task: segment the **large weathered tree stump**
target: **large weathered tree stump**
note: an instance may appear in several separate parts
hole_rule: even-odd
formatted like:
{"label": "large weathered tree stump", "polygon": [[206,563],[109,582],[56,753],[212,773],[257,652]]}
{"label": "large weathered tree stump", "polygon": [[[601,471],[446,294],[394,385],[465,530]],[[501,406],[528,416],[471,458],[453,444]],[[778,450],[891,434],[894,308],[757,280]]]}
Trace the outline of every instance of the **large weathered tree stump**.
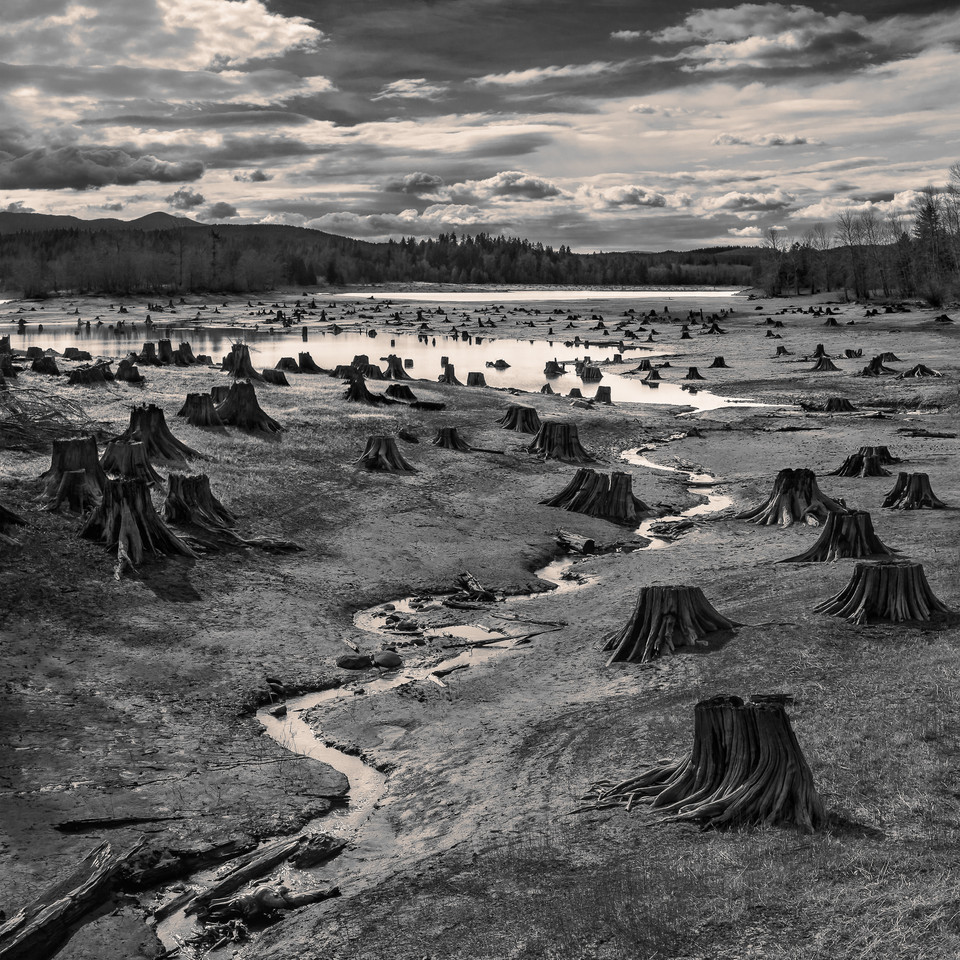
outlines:
{"label": "large weathered tree stump", "polygon": [[711,634],[730,630],[739,625],[717,612],[706,599],[700,587],[671,585],[642,587],[630,618],[623,628],[606,636],[602,644],[602,650],[611,652],[606,665],[616,662],[647,662],[680,646],[706,645],[704,638]]}
{"label": "large weathered tree stump", "polygon": [[884,365],[883,355],[878,355],[871,359],[870,363],[862,369],[858,376],[867,377],[878,377],[885,374],[896,374],[895,370]]}
{"label": "large weathered tree stump", "polygon": [[650,508],[632,493],[632,475],[615,471],[609,477],[589,468],[580,468],[567,486],[553,497],[543,500],[541,504],[580,513],[622,525],[636,527],[643,514],[650,512]]}
{"label": "large weathered tree stump", "polygon": [[109,362],[99,362],[88,366],[78,367],[69,372],[68,379],[68,385],[102,385],[114,380],[115,376],[111,370]]}
{"label": "large weathered tree stump", "polygon": [[707,380],[699,372],[697,366],[693,366],[688,368],[688,373],[684,377],[685,380]]}
{"label": "large weathered tree stump", "polygon": [[532,434],[536,434],[542,424],[535,408],[516,404],[510,404],[503,417],[495,421],[506,429]]}
{"label": "large weathered tree stump", "polygon": [[445,449],[449,449],[461,452],[472,452],[472,447],[460,436],[457,427],[440,427],[436,436],[431,443]]}
{"label": "large weathered tree stump", "polygon": [[106,443],[101,460],[101,466],[107,475],[128,479],[139,479],[150,485],[162,483],[162,478],[150,462],[145,444],[141,442],[116,440]]}
{"label": "large weathered tree stump", "polygon": [[925,473],[913,473],[899,472],[893,488],[887,493],[881,505],[886,508],[909,510],[918,509],[946,509],[946,504],[933,493],[930,483],[929,476]]}
{"label": "large weathered tree stump", "polygon": [[389,405],[396,402],[392,397],[373,393],[368,390],[364,376],[357,369],[350,368],[348,386],[343,395],[344,399],[350,402],[359,403],[370,406]]}
{"label": "large weathered tree stump", "polygon": [[590,382],[599,382],[603,377],[603,373],[599,366],[589,364],[584,364],[582,368],[578,371],[580,377],[585,383]]}
{"label": "large weathered tree stump", "polygon": [[124,358],[119,361],[117,371],[114,378],[118,381],[139,384],[144,382],[145,378],[141,375],[138,368],[134,365],[130,359]]}
{"label": "large weathered tree stump", "polygon": [[159,365],[160,361],[157,355],[156,344],[152,342],[144,342],[140,355],[135,355],[136,361],[143,365]]}
{"label": "large weathered tree stump", "polygon": [[827,400],[823,407],[823,411],[832,413],[839,412],[852,412],[857,409],[847,398],[833,397]]}
{"label": "large weathered tree stump", "polygon": [[154,510],[147,485],[141,480],[128,480],[118,479],[106,481],[102,502],[90,514],[79,531],[80,536],[116,550],[118,557],[114,575],[118,580],[127,565],[136,568],[147,556],[176,555],[195,557],[194,551],[168,528]]}
{"label": "large weathered tree stump", "polygon": [[593,399],[593,402],[608,405],[612,405],[612,388],[609,386],[598,386],[596,394]]}
{"label": "large weathered tree stump", "polygon": [[298,362],[291,357],[281,357],[275,366],[275,369],[286,372],[299,373],[300,369]]}
{"label": "large weathered tree stump", "polygon": [[221,366],[222,370],[231,374],[236,378],[244,378],[250,380],[260,381],[264,378],[253,368],[248,345],[240,343],[233,343],[230,352],[223,358]]}
{"label": "large weathered tree stump", "polygon": [[190,342],[180,342],[174,357],[175,362],[182,363],[185,365],[193,365],[199,362],[197,358],[194,354]]}
{"label": "large weathered tree stump", "polygon": [[354,463],[371,471],[392,471],[415,472],[415,468],[403,457],[398,448],[395,438],[387,436],[372,436],[368,438],[364,452]]}
{"label": "large weathered tree stump", "polygon": [[812,470],[801,468],[796,469],[786,468],[778,473],[770,496],[765,503],[738,514],[736,518],[761,525],[772,525],[789,526],[798,521],[816,526],[824,522],[830,513],[846,512],[846,507],[840,502],[827,497],[819,488],[815,474]]}
{"label": "large weathered tree stump", "polygon": [[415,401],[417,399],[410,387],[406,384],[392,383],[386,388],[385,395],[395,400],[409,402]]}
{"label": "large weathered tree stump", "polygon": [[219,406],[226,398],[229,393],[230,389],[229,385],[222,384],[211,387],[210,394],[212,400],[215,406]]}
{"label": "large weathered tree stump", "polygon": [[49,356],[42,356],[32,361],[31,368],[32,372],[54,376],[60,376],[61,372],[58,367],[54,358]]}
{"label": "large weathered tree stump", "polygon": [[264,382],[274,385],[281,386],[290,386],[289,382],[286,377],[284,371],[270,368],[265,368],[262,372],[262,378]]}
{"label": "large weathered tree stump", "polygon": [[184,460],[202,455],[177,439],[172,433],[166,423],[163,409],[153,404],[132,407],[130,415],[130,422],[126,431],[113,439],[128,442],[141,441],[146,448],[147,456],[151,459]]}
{"label": "large weathered tree stump", "polygon": [[[185,419],[188,424],[198,427],[213,428],[222,428],[224,424],[216,410],[213,398],[209,394],[199,393],[188,393],[183,405],[176,415]],[[223,392],[225,396],[229,388]]]}
{"label": "large weathered tree stump", "polygon": [[50,467],[39,478],[41,485],[40,499],[48,509],[57,509],[61,504],[61,490],[73,489],[79,482],[76,476],[65,482],[66,475],[81,471],[83,475],[83,499],[99,503],[106,480],[106,476],[99,461],[96,439],[91,436],[53,441]]}
{"label": "large weathered tree stump", "polygon": [[169,478],[169,486],[167,496],[163,506],[163,517],[167,522],[180,525],[191,524],[205,528],[218,530],[231,528],[236,525],[237,517],[220,502],[212,493],[208,476],[204,474],[192,476],[170,473]]}
{"label": "large weathered tree stump", "polygon": [[541,459],[554,459],[571,463],[580,463],[595,462],[596,458],[589,454],[579,441],[577,424],[558,421],[544,420],[541,424],[539,430],[531,443],[527,446],[527,451],[536,455]]}
{"label": "large weathered tree stump", "polygon": [[833,513],[829,514],[819,538],[810,549],[799,555],[780,562],[828,562],[840,559],[876,556],[891,556],[895,552],[883,544],[875,534],[870,515],[867,511],[851,511],[847,513]]}
{"label": "large weathered tree stump", "polygon": [[409,380],[413,379],[405,371],[402,359],[398,356],[392,354],[387,357],[387,368],[383,375],[385,379],[402,380]]}
{"label": "large weathered tree stump", "polygon": [[157,352],[159,363],[163,365],[168,365],[174,362],[172,345],[170,339],[162,339],[157,341]]}
{"label": "large weathered tree stump", "polygon": [[895,379],[899,380],[915,378],[941,378],[943,374],[923,364],[917,364],[912,368],[899,374]]}
{"label": "large weathered tree stump", "polygon": [[726,363],[723,356],[716,356],[709,366],[712,368],[728,368]]}
{"label": "large weathered tree stump", "polygon": [[900,458],[896,457],[892,454],[887,446],[883,445],[878,445],[874,446],[863,446],[859,448],[858,453],[864,457],[871,456],[876,457],[879,463],[885,465],[897,463],[901,462]]}
{"label": "large weathered tree stump", "polygon": [[323,372],[322,368],[317,365],[309,352],[300,352],[298,356],[298,364],[300,372],[306,374],[319,374]]}
{"label": "large weathered tree stump", "polygon": [[273,434],[281,433],[285,428],[267,414],[259,404],[253,384],[239,379],[232,383],[224,400],[217,408],[217,412],[224,424],[252,432],[257,431]]}
{"label": "large weathered tree stump", "polygon": [[481,372],[468,372],[466,385],[469,387],[486,387],[485,375]]}
{"label": "large weathered tree stump", "polygon": [[693,741],[689,755],[678,760],[663,760],[616,784],[600,780],[582,799],[585,808],[624,805],[628,811],[638,802],[648,803],[664,817],[663,822],[693,821],[708,829],[754,825],[794,827],[808,833],[825,827],[827,817],[810,771],[783,705],[757,698],[759,702],[747,703],[735,696],[718,696],[699,702],[695,707]]}
{"label": "large weathered tree stump", "polygon": [[857,453],[846,458],[843,464],[836,470],[828,474],[843,477],[855,477],[862,478],[869,477],[890,476],[890,472],[883,468],[879,456],[869,454]]}
{"label": "large weathered tree stump", "polygon": [[836,366],[830,358],[826,356],[821,356],[810,370],[810,372],[834,372],[839,371],[840,368]]}
{"label": "large weathered tree stump", "polygon": [[438,379],[438,382],[450,385],[462,386],[463,384],[457,378],[455,372],[454,364],[448,363],[444,365],[444,371]]}
{"label": "large weathered tree stump", "polygon": [[933,593],[927,581],[921,564],[913,562],[876,562],[872,563],[858,563],[848,584],[841,592],[814,607],[815,611],[842,618],[857,625],[874,622],[928,621],[938,614],[946,614],[950,611]]}

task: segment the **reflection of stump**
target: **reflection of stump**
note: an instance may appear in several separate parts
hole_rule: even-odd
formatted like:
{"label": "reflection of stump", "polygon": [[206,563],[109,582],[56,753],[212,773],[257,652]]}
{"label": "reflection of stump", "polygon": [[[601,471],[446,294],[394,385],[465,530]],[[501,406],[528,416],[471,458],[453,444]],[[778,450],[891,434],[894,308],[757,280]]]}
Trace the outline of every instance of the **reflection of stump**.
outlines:
{"label": "reflection of stump", "polygon": [[933,493],[928,475],[924,473],[912,473],[900,472],[893,488],[886,496],[883,501],[882,506],[888,508],[909,510],[926,508],[931,509],[945,509],[946,505]]}
{"label": "reflection of stump", "polygon": [[163,409],[154,404],[136,406],[131,409],[129,426],[125,432],[113,439],[127,442],[136,441],[142,442],[150,459],[182,460],[200,456],[200,454],[177,439],[172,433],[166,423]]}
{"label": "reflection of stump", "polygon": [[928,621],[935,614],[949,613],[948,609],[933,593],[927,581],[921,564],[910,562],[857,563],[851,580],[841,592],[817,605],[814,610],[858,624],[878,621],[895,622],[910,620]]}
{"label": "reflection of stump", "polygon": [[407,384],[392,383],[386,388],[385,395],[395,400],[402,401],[411,402],[416,400],[416,396]]}
{"label": "reflection of stump", "polygon": [[139,479],[150,485],[162,482],[162,478],[150,462],[145,445],[141,442],[135,442],[115,440],[107,443],[101,458],[101,466],[106,474],[125,479]]}
{"label": "reflection of stump", "polygon": [[764,504],[738,514],[736,518],[763,525],[775,525],[788,526],[801,521],[815,526],[823,522],[830,513],[847,511],[843,504],[828,497],[820,491],[814,471],[802,468],[795,469],[785,468],[778,473],[770,496]]}
{"label": "reflection of stump", "polygon": [[364,452],[354,463],[368,470],[383,471],[394,471],[415,472],[415,468],[402,456],[393,437],[383,436],[372,436],[368,438]]}
{"label": "reflection of stump", "polygon": [[516,404],[511,404],[502,418],[495,421],[506,429],[526,433],[535,434],[540,429],[541,421],[535,408]]}
{"label": "reflection of stump", "polygon": [[[93,436],[53,441],[50,468],[40,475],[41,489],[41,500],[52,509],[56,509],[59,504],[59,496],[66,474],[82,470],[84,477],[85,499],[99,501],[106,481],[106,476],[99,462],[96,440]],[[76,484],[75,478],[69,484]]]}
{"label": "reflection of stump", "polygon": [[248,431],[260,431],[270,433],[281,433],[284,428],[267,414],[259,405],[253,384],[242,380],[235,380],[231,386],[224,401],[217,407],[217,412],[224,424],[237,427]]}
{"label": "reflection of stump", "polygon": [[612,404],[611,386],[598,386],[596,394],[594,398],[594,402],[610,405]]}
{"label": "reflection of stump", "polygon": [[445,448],[461,452],[472,452],[472,447],[461,438],[456,427],[440,427],[436,436],[431,442],[435,445]]}
{"label": "reflection of stump", "polygon": [[870,515],[867,511],[852,511],[848,513],[830,513],[817,542],[808,550],[802,554],[788,559],[781,562],[827,562],[839,559],[891,555],[895,552],[884,545],[875,534]]}
{"label": "reflection of stump", "polygon": [[483,372],[468,372],[467,386],[474,387],[485,387],[487,386]]}
{"label": "reflection of stump", "polygon": [[438,382],[450,385],[455,385],[459,386],[464,385],[457,378],[455,372],[454,364],[448,363],[444,367],[444,371],[438,379]]}
{"label": "reflection of stump", "polygon": [[567,486],[556,495],[540,502],[543,504],[633,527],[637,525],[642,514],[649,511],[649,507],[632,494],[632,475],[614,471],[610,477],[588,468],[580,468]]}
{"label": "reflection of stump", "polygon": [[548,420],[541,423],[539,430],[527,450],[543,459],[556,459],[565,462],[576,463],[595,462],[594,458],[584,449],[580,443],[576,424]]}
{"label": "reflection of stump", "polygon": [[213,399],[209,394],[199,393],[188,393],[183,407],[178,411],[176,415],[185,419],[188,424],[199,427],[223,427],[223,422],[216,410]]}
{"label": "reflection of stump", "polygon": [[291,357],[282,357],[276,364],[275,369],[282,371],[294,373],[300,373],[299,363]]}
{"label": "reflection of stump", "polygon": [[190,557],[196,556],[187,544],[169,530],[154,510],[146,484],[140,480],[107,480],[102,501],[85,521],[79,533],[82,537],[118,550],[118,560],[115,576],[119,577],[125,565],[138,566],[147,555],[177,554]]}
{"label": "reflection of stump", "polygon": [[264,378],[253,368],[248,345],[234,342],[229,353],[223,358],[221,367],[223,371],[230,373],[236,378],[243,378],[260,381]]}
{"label": "reflection of stump", "polygon": [[710,368],[727,368],[727,364],[726,364],[723,356],[716,356],[710,365]]}
{"label": "reflection of stump", "polygon": [[818,360],[814,367],[810,368],[810,372],[835,372],[840,369],[826,356],[821,356]]}
{"label": "reflection of stump", "polygon": [[857,408],[846,398],[833,397],[827,400],[823,408],[824,412],[853,412]]}
{"label": "reflection of stump", "polygon": [[309,352],[301,352],[298,356],[298,364],[300,372],[306,374],[318,374],[323,372],[321,368],[316,364]]}
{"label": "reflection of stump", "polygon": [[693,586],[672,585],[642,587],[630,618],[624,628],[605,636],[601,650],[612,651],[607,663],[622,662],[647,662],[679,646],[694,646],[709,634],[729,630],[738,625],[717,612],[704,596],[701,588]]}
{"label": "reflection of stump", "polygon": [[843,477],[854,477],[863,478],[867,477],[890,476],[890,472],[883,468],[879,457],[875,455],[865,455],[861,453],[857,453],[846,458],[843,464],[836,470],[828,474]]}
{"label": "reflection of stump", "polygon": [[688,380],[704,380],[707,379],[700,374],[696,366],[692,366],[688,368],[688,372],[683,379]]}
{"label": "reflection of stump", "polygon": [[219,529],[234,527],[238,518],[220,502],[212,493],[208,476],[204,474],[193,476],[170,473],[169,478],[169,489],[163,507],[163,516],[167,522],[181,525],[188,524]]}
{"label": "reflection of stump", "polygon": [[280,386],[289,386],[289,382],[286,377],[284,371],[276,369],[266,368],[262,372],[262,379],[267,383]]}
{"label": "reflection of stump", "polygon": [[761,701],[746,704],[736,696],[719,696],[696,703],[691,753],[677,761],[662,761],[615,785],[606,780],[594,785],[583,800],[598,806],[617,804],[630,809],[637,802],[649,803],[669,821],[693,821],[712,828],[752,825],[796,827],[809,833],[826,825],[825,810],[783,704]]}
{"label": "reflection of stump", "polygon": [[642,380],[646,382],[651,382],[660,381],[662,378],[658,370],[652,368]]}
{"label": "reflection of stump", "polygon": [[383,375],[385,379],[402,380],[408,380],[413,379],[405,371],[402,359],[398,356],[392,354],[387,357],[387,368]]}

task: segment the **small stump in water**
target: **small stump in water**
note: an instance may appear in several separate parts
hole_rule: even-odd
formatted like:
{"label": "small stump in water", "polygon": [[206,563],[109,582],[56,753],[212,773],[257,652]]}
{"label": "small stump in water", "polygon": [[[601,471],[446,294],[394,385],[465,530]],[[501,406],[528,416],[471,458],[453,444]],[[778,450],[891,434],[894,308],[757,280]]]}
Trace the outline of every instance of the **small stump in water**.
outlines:
{"label": "small stump in water", "polygon": [[826,813],[783,704],[759,698],[750,704],[734,696],[718,696],[699,702],[695,707],[693,744],[689,754],[683,759],[662,761],[619,783],[599,782],[582,799],[585,809],[621,804],[629,811],[636,802],[648,803],[663,816],[665,822],[694,821],[706,829],[754,825],[794,827],[809,833],[826,826]]}
{"label": "small stump in water", "polygon": [[811,470],[802,468],[796,469],[786,468],[778,472],[771,495],[765,503],[737,515],[737,518],[761,525],[775,525],[788,526],[801,521],[811,525],[820,525],[830,513],[847,512],[843,504],[828,497],[819,490],[815,473]]}
{"label": "small stump in water", "polygon": [[395,438],[386,436],[372,436],[368,438],[364,452],[355,462],[359,466],[371,471],[392,471],[415,472],[415,468],[403,457],[398,448]]}
{"label": "small stump in water", "polygon": [[921,564],[910,562],[857,563],[851,580],[841,592],[815,606],[814,611],[841,618],[858,625],[875,622],[929,621],[937,614],[943,615],[951,611],[934,595],[927,581]]}
{"label": "small stump in water", "polygon": [[885,508],[908,510],[928,508],[929,509],[946,509],[946,505],[933,493],[928,475],[924,473],[912,473],[900,472],[893,488],[886,496],[882,504]]}
{"label": "small stump in water", "polygon": [[576,463],[595,462],[595,458],[588,453],[580,443],[576,424],[547,420],[542,422],[539,430],[527,450],[542,459],[555,459],[565,462]]}
{"label": "small stump in water", "polygon": [[707,379],[700,374],[699,373],[697,366],[689,367],[688,372],[683,379],[687,380],[703,380]]}
{"label": "small stump in water", "polygon": [[450,363],[446,363],[444,366],[444,371],[438,379],[438,382],[450,385],[463,386],[462,382],[457,379],[454,365]]}
{"label": "small stump in water", "polygon": [[884,545],[874,532],[870,514],[865,511],[852,511],[848,513],[833,513],[828,516],[820,536],[815,544],[805,553],[780,562],[829,562],[839,559],[894,555],[894,551]]}
{"label": "small stump in water", "polygon": [[535,408],[516,404],[511,404],[502,418],[496,421],[506,429],[525,433],[536,434],[540,428],[541,422],[538,414]]}
{"label": "small stump in water", "polygon": [[713,608],[699,587],[673,585],[642,587],[631,616],[625,627],[604,637],[602,650],[611,652],[607,665],[617,662],[645,663],[679,646],[695,646],[706,642],[702,639],[710,634],[734,629],[739,624],[726,618]]}

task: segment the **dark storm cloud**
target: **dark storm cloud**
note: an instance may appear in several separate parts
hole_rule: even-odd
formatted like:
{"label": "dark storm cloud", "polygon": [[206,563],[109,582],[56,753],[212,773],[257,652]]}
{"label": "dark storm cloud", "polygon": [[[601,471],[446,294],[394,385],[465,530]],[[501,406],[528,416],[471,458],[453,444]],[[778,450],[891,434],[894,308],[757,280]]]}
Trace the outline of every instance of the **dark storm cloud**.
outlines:
{"label": "dark storm cloud", "polygon": [[109,185],[127,185],[145,181],[169,183],[196,181],[204,172],[203,163],[197,160],[170,161],[147,155],[135,156],[117,147],[89,147],[65,146],[56,148],[41,147],[20,156],[0,161],[0,189],[72,189],[76,190],[97,189]]}
{"label": "dark storm cloud", "polygon": [[228,202],[221,201],[211,204],[203,213],[203,219],[225,219],[239,216],[237,208]]}
{"label": "dark storm cloud", "polygon": [[36,213],[35,209],[26,205],[23,201],[16,201],[8,203],[3,209],[3,212],[20,213]]}
{"label": "dark storm cloud", "polygon": [[300,125],[312,122],[310,117],[298,113],[275,110],[262,110],[253,108],[245,110],[217,110],[212,106],[204,113],[154,115],[146,114],[124,114],[77,120],[78,126],[127,126],[142,129],[171,130],[199,128],[260,127],[272,125]]}
{"label": "dark storm cloud", "polygon": [[116,202],[108,203],[101,205],[99,209],[103,210],[108,211],[118,212],[124,210],[124,204],[118,201]]}
{"label": "dark storm cloud", "polygon": [[854,195],[849,198],[856,203],[872,203],[889,202],[893,200],[896,195],[894,191],[879,191],[866,194],[858,195]]}
{"label": "dark storm cloud", "polygon": [[202,194],[192,192],[186,188],[180,188],[174,193],[164,198],[166,203],[173,208],[183,210],[196,208],[206,202],[206,198]]}
{"label": "dark storm cloud", "polygon": [[443,178],[429,173],[421,172],[415,172],[399,178],[392,178],[384,182],[383,187],[384,191],[416,195],[427,193],[434,193],[444,185]]}

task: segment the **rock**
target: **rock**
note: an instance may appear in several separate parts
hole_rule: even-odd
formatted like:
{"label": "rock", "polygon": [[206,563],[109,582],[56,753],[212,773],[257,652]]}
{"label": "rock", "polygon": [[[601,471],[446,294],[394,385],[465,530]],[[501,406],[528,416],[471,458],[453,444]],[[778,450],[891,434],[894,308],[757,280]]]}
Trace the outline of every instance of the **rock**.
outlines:
{"label": "rock", "polygon": [[374,661],[368,655],[356,654],[347,654],[338,658],[336,662],[337,666],[343,669],[356,670],[362,670],[372,668]]}
{"label": "rock", "polygon": [[291,863],[300,869],[304,869],[317,866],[339,855],[347,845],[346,841],[326,833],[318,833],[309,836],[304,844],[291,859]]}
{"label": "rock", "polygon": [[389,650],[383,650],[374,655],[373,661],[376,666],[387,669],[393,669],[402,666],[403,662],[401,658],[395,651]]}
{"label": "rock", "polygon": [[411,632],[421,629],[418,621],[411,619],[403,619],[395,622],[395,629],[404,632]]}
{"label": "rock", "polygon": [[277,706],[270,708],[267,713],[276,718],[281,718],[287,715],[287,707],[284,703]]}

